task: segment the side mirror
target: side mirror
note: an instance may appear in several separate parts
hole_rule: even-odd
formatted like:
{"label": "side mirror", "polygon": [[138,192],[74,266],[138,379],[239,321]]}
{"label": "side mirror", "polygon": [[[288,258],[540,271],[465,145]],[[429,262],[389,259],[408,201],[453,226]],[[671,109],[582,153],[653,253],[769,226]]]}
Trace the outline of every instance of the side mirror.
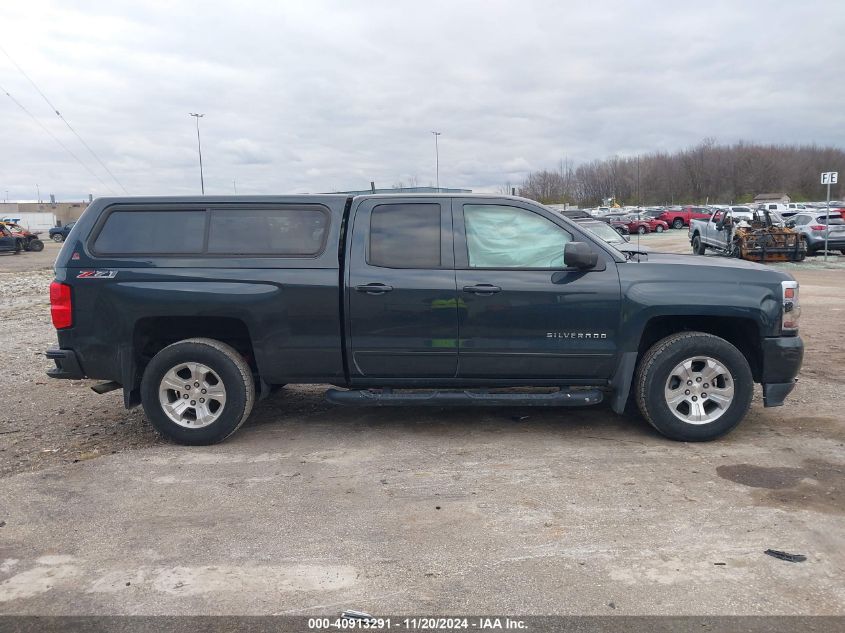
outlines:
{"label": "side mirror", "polygon": [[564,263],[567,267],[581,269],[588,269],[597,266],[598,255],[592,250],[588,244],[581,242],[568,242],[564,248]]}

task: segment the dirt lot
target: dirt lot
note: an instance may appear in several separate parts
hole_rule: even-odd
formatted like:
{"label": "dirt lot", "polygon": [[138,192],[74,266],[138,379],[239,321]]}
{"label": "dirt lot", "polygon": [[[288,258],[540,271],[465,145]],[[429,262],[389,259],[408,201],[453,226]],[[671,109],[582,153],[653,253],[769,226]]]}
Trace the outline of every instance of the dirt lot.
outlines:
{"label": "dirt lot", "polygon": [[[786,266],[802,284],[802,332],[807,348],[800,381],[785,407],[763,410],[758,393],[748,419],[732,435],[716,443],[691,445],[666,441],[644,424],[616,416],[605,407],[572,411],[504,410],[366,410],[334,408],[323,401],[321,388],[292,386],[258,405],[248,425],[224,445],[199,449],[179,448],[155,436],[139,409],[124,411],[119,391],[98,397],[87,382],[51,381],[43,352],[55,339],[49,316],[47,288],[58,246],[49,242],[43,253],[0,257],[0,312],[6,337],[0,352],[0,613],[335,613],[346,607],[385,613],[491,612],[530,613],[845,614],[845,396],[838,379],[845,359],[845,339],[837,334],[845,311],[845,257]],[[683,231],[644,237],[643,244],[661,251],[690,252]],[[805,553],[806,563],[785,563],[761,554],[767,547]]]}

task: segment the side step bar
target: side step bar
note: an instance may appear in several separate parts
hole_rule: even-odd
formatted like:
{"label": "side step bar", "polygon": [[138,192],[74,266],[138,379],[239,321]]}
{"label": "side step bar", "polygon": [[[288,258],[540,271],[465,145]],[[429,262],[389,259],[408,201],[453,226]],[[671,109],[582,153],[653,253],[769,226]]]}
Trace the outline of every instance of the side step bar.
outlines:
{"label": "side step bar", "polygon": [[554,406],[575,407],[599,404],[603,399],[603,392],[597,389],[570,391],[561,390],[548,393],[489,393],[477,391],[453,391],[441,390],[393,393],[391,389],[369,390],[342,390],[331,388],[326,393],[326,399],[335,404],[359,406],[536,406]]}

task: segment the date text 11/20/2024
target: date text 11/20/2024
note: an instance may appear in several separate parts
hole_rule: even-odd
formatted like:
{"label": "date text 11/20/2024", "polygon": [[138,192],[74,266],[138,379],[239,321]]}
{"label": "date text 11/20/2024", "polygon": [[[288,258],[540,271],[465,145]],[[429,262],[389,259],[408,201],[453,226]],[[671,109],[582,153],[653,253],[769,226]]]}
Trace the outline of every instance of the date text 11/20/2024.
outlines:
{"label": "date text 11/20/2024", "polygon": [[524,620],[507,617],[493,617],[477,616],[472,618],[464,617],[416,617],[394,618],[363,617],[355,618],[344,617],[334,618],[308,618],[308,630],[356,629],[369,630],[387,630],[391,629],[416,630],[524,630],[528,628]]}

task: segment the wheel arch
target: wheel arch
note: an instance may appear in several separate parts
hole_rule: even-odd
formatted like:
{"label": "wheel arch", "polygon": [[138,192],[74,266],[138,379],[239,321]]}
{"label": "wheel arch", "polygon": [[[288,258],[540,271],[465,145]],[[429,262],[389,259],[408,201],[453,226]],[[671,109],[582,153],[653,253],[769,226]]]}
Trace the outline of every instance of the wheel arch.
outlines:
{"label": "wheel arch", "polygon": [[260,376],[260,368],[254,352],[253,340],[247,323],[235,317],[205,316],[149,316],[138,319],[134,324],[131,347],[127,350],[121,350],[120,359],[123,377],[124,401],[127,408],[140,404],[140,395],[139,390],[142,376],[147,365],[156,354],[167,346],[179,341],[196,338],[212,339],[227,344],[233,348],[244,358],[254,375]]}
{"label": "wheel arch", "polygon": [[724,339],[733,345],[747,358],[756,382],[760,378],[762,367],[762,356],[761,335],[758,324],[752,319],[732,316],[692,315],[682,316],[654,316],[647,321],[641,335],[636,354],[640,359],[646,351],[659,340],[676,333],[697,331],[714,335]]}
{"label": "wheel arch", "polygon": [[623,352],[615,376],[610,380],[614,391],[611,401],[611,408],[617,413],[622,414],[630,396],[637,367],[645,354],[655,343],[671,335],[683,332],[701,332],[719,336],[735,346],[747,358],[755,382],[759,382],[762,374],[763,353],[759,326],[753,319],[732,316],[692,315],[661,315],[651,317],[645,324],[636,346],[636,351]]}

